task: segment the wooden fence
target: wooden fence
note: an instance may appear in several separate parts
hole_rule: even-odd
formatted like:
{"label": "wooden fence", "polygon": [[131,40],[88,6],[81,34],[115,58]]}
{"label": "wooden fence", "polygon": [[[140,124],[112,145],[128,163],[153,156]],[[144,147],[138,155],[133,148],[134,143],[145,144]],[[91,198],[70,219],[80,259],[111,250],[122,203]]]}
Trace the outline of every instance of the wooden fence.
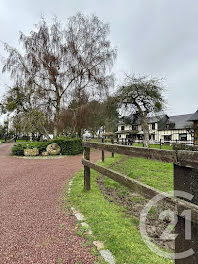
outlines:
{"label": "wooden fence", "polygon": [[[152,149],[122,145],[90,142],[83,142],[84,152],[84,156],[82,162],[84,166],[84,187],[86,191],[89,191],[91,187],[90,176],[90,168],[112,179],[129,188],[130,190],[142,195],[144,197],[150,199],[159,194],[165,200],[167,204],[175,205],[177,209],[178,221],[175,231],[178,235],[175,241],[175,248],[177,253],[185,251],[192,248],[195,254],[187,258],[174,260],[176,264],[198,264],[198,151],[176,150],[170,150]],[[139,157],[174,164],[174,190],[180,191],[184,191],[193,195],[193,198],[191,202],[176,197],[172,197],[149,186],[139,182],[129,177],[97,164],[90,162],[90,148],[102,150],[102,160],[104,163],[104,151],[110,152],[114,153],[122,154],[134,157]],[[184,219],[183,210],[191,210],[191,225],[192,235],[190,240],[185,240],[185,223],[190,219]]]}
{"label": "wooden fence", "polygon": [[[168,141],[160,139],[159,141],[153,140],[149,140],[149,144],[160,145],[160,150],[164,144],[166,145],[179,144],[188,145],[192,145],[195,143],[191,140],[187,141],[174,140]],[[142,146],[144,145],[144,141],[142,140],[134,140],[130,138],[117,138],[117,144],[128,145],[133,145],[135,143],[142,144]]]}

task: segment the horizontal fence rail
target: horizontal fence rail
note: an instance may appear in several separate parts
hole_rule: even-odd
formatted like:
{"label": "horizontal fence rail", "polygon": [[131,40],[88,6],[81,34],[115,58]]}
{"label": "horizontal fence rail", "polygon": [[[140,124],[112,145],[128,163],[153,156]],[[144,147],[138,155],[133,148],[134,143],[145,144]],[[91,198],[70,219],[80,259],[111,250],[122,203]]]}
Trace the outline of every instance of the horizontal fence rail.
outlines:
{"label": "horizontal fence rail", "polygon": [[129,146],[115,144],[103,143],[87,142],[83,142],[83,147],[89,148],[100,149],[100,150],[122,154],[134,157],[139,157],[148,159],[155,160],[168,163],[172,163],[177,164],[181,166],[191,166],[195,168],[198,168],[198,152],[196,151],[180,150],[164,150],[148,148]]}
{"label": "horizontal fence rail", "polygon": [[97,164],[91,162],[83,158],[82,163],[83,165],[90,168],[91,169],[93,169],[101,174],[110,178],[124,186],[126,186],[129,190],[133,191],[138,194],[139,194],[148,199],[152,199],[153,197],[157,195],[161,195],[162,198],[168,205],[177,206],[176,211],[176,213],[182,217],[184,217],[185,216],[181,213],[185,210],[190,209],[191,211],[192,217],[192,221],[196,223],[198,223],[198,206],[191,203],[172,196],[167,193],[165,193],[158,191],[158,190],[147,185],[139,182],[127,176],[106,168]]}
{"label": "horizontal fence rail", "polygon": [[[181,140],[162,140],[162,139],[158,141],[156,140],[149,140],[149,143],[152,144],[191,144],[189,145],[194,144],[194,141],[192,140],[183,141]],[[139,140],[131,138],[117,138],[117,143],[121,143],[120,144],[124,142],[131,143],[136,143],[143,144],[144,142],[144,140]]]}
{"label": "horizontal fence rail", "polygon": [[[181,252],[186,252],[189,248],[193,250],[194,254],[185,258],[175,260],[175,264],[198,264],[198,183],[198,151],[178,150],[165,150],[130,146],[115,144],[112,140],[112,144],[106,143],[87,142],[83,142],[84,152],[84,156],[82,162],[84,166],[84,187],[87,192],[91,189],[91,181],[90,168],[110,178],[124,186],[130,190],[141,195],[146,198],[149,199],[159,195],[168,206],[174,206],[178,219],[175,229],[176,234],[175,245],[176,253]],[[134,157],[144,158],[174,164],[174,191],[182,191],[191,195],[193,201],[189,201],[175,197],[174,197],[167,193],[158,190],[140,182],[120,173],[104,167],[100,165],[90,162],[90,148],[102,150],[102,161],[104,162],[105,157],[104,155],[105,151],[113,153],[112,156],[113,158],[115,153],[127,155]],[[192,235],[190,240],[185,238],[186,230],[185,228],[188,221],[191,225]],[[189,219],[183,212],[190,210],[191,214]]]}

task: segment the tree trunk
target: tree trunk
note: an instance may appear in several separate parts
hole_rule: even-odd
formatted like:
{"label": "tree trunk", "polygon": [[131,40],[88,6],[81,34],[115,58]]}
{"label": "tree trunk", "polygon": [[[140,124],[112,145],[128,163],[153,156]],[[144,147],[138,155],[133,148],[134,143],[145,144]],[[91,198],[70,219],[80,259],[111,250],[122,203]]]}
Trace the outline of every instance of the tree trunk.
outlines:
{"label": "tree trunk", "polygon": [[141,119],[141,123],[144,134],[144,147],[149,148],[149,126],[147,121],[147,117],[146,113],[142,112],[140,112]]}
{"label": "tree trunk", "polygon": [[77,130],[77,115],[76,110],[74,110],[72,111],[73,115],[72,129],[72,133],[73,135],[76,134]]}
{"label": "tree trunk", "polygon": [[58,135],[58,125],[60,113],[60,98],[58,98],[57,101],[56,106],[55,121],[55,122],[54,130],[53,135],[55,139]]}
{"label": "tree trunk", "polygon": [[46,137],[49,142],[51,139],[49,136],[47,131],[45,127],[43,127],[45,133],[44,134]]}
{"label": "tree trunk", "polygon": [[78,130],[78,137],[81,138],[82,136],[82,131],[80,127]]}

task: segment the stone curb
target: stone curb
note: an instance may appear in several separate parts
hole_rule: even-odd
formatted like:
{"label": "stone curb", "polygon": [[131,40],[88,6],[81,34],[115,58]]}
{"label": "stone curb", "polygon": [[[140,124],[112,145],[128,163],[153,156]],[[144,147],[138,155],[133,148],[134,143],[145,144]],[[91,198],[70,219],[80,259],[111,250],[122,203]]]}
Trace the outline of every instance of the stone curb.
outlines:
{"label": "stone curb", "polygon": [[[114,257],[110,250],[106,249],[104,249],[104,244],[101,242],[96,240],[92,242],[96,247],[99,252],[105,261],[110,264],[115,264],[116,262]],[[80,221],[82,222],[80,223],[82,227],[85,227],[89,230],[86,233],[86,234],[91,235],[93,235],[92,231],[89,226],[85,221],[85,218],[83,214],[82,214],[77,210],[73,207],[71,207],[71,209],[73,213],[79,222]],[[69,196],[71,192],[72,181],[74,180],[71,180],[69,183],[68,192]]]}

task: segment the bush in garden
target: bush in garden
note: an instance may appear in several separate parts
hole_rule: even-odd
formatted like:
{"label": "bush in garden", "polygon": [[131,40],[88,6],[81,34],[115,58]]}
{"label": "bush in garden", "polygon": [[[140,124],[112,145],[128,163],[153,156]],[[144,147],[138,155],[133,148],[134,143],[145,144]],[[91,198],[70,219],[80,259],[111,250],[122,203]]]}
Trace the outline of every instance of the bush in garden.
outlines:
{"label": "bush in garden", "polygon": [[30,149],[37,148],[39,150],[39,154],[40,154],[45,151],[46,151],[47,146],[51,143],[49,142],[30,142],[32,143],[27,143],[26,146],[27,146],[26,148]]}
{"label": "bush in garden", "polygon": [[12,155],[20,156],[24,156],[24,149],[30,149],[37,148],[39,150],[39,154],[40,154],[45,151],[46,151],[46,148],[49,144],[49,142],[31,142],[27,143],[20,143],[16,144],[13,146],[11,152],[12,150]]}
{"label": "bush in garden", "polygon": [[21,143],[15,144],[12,148],[12,155],[20,156],[24,156],[24,149],[31,149],[36,148],[39,150],[39,154],[46,151],[47,146],[52,143],[56,143],[60,146],[62,155],[75,155],[79,154],[83,152],[82,141],[82,140],[83,139],[79,138],[59,137],[49,142],[35,142]]}
{"label": "bush in garden", "polygon": [[61,151],[62,155],[75,155],[79,154],[83,152],[82,141],[82,139],[80,138],[75,138],[63,137],[59,137],[51,141],[54,143],[56,143],[61,147]]}
{"label": "bush in garden", "polygon": [[24,154],[24,149],[26,148],[25,144],[16,144],[12,147],[11,151],[13,156],[14,155],[19,156],[23,156]]}

